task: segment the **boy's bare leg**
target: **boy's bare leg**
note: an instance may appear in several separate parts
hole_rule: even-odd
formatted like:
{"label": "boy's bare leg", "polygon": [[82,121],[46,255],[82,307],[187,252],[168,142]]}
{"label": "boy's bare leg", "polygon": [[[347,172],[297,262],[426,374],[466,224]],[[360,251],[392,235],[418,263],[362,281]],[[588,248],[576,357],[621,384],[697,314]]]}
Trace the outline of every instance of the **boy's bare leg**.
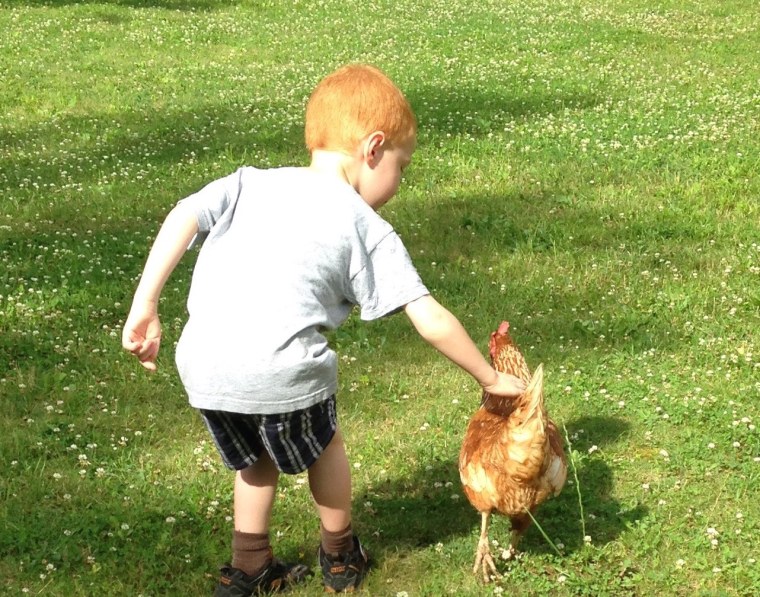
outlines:
{"label": "boy's bare leg", "polygon": [[234,492],[234,530],[248,533],[265,534],[269,532],[271,514],[275,496],[279,472],[267,453],[263,452],[260,458],[252,465],[236,473]]}
{"label": "boy's bare leg", "polygon": [[351,478],[350,469],[341,432],[338,427],[330,443],[319,458],[308,470],[308,474],[310,489],[316,505],[323,528],[329,532],[337,533],[347,529],[351,522]]}
{"label": "boy's bare leg", "polygon": [[310,487],[318,510],[321,522],[321,540],[318,557],[323,577],[323,584],[329,593],[352,592],[361,585],[369,569],[369,557],[354,533],[351,522],[351,475],[342,435],[338,429],[329,445],[317,461],[309,470]]}
{"label": "boy's bare leg", "polygon": [[[222,568],[222,574],[215,595],[234,595],[267,593],[280,590],[287,586],[301,581],[310,574],[309,568],[302,564],[288,564],[273,558],[269,537],[270,520],[279,476],[279,472],[269,456],[264,452],[254,464],[236,473],[234,489],[234,525],[231,568]],[[241,578],[240,572],[248,575]]]}
{"label": "boy's bare leg", "polygon": [[252,576],[267,568],[272,563],[272,555],[269,537],[269,524],[279,473],[268,455],[264,453],[254,464],[236,473],[234,489],[234,529],[232,541],[232,567]]}

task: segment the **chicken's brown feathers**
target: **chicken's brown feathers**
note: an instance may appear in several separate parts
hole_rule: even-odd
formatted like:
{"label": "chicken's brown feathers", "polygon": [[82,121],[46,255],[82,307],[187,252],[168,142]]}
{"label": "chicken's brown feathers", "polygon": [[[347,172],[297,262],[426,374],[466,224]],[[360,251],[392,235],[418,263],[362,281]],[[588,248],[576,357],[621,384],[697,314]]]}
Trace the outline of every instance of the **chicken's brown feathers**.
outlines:
{"label": "chicken's brown feathers", "polygon": [[509,333],[509,323],[505,321],[500,324],[497,330],[491,334],[489,346],[489,351],[494,368],[498,371],[514,375],[527,383],[531,377],[530,371],[524,358],[520,351],[513,341]]}
{"label": "chicken's brown feathers", "polygon": [[[459,468],[464,491],[469,501],[478,511],[487,515],[494,511],[509,516],[513,524],[513,531],[523,532],[526,512],[532,512],[547,498],[560,492],[566,480],[567,468],[562,439],[556,426],[548,417],[543,398],[543,366],[539,365],[532,376],[523,356],[509,334],[509,324],[505,320],[490,337],[489,350],[493,365],[497,370],[517,376],[528,384],[524,393],[516,398],[504,398],[484,393],[481,407],[475,412],[467,428],[460,453]],[[481,536],[478,553],[487,552],[487,541]],[[512,548],[517,540],[513,537]]]}

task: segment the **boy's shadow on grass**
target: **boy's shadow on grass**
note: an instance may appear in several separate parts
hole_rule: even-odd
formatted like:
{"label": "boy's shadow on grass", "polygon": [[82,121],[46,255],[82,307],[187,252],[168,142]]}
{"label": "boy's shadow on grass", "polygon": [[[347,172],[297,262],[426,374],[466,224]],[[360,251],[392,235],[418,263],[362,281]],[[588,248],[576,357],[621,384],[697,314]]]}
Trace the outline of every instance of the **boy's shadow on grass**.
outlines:
{"label": "boy's shadow on grass", "polygon": [[[471,536],[475,547],[480,525],[480,516],[463,495],[455,456],[450,460],[427,463],[403,477],[383,482],[369,488],[355,499],[355,518],[363,535],[400,549],[425,548],[458,536]],[[546,501],[537,511],[536,520],[551,541],[564,545],[563,554],[571,553],[584,546],[584,535],[589,535],[595,545],[605,544],[615,540],[630,524],[646,515],[647,511],[641,504],[626,510],[613,495],[614,475],[609,466],[597,457],[575,457],[575,475],[569,461],[568,482],[559,497]],[[597,446],[611,443],[628,430],[628,424],[621,419],[606,417],[584,417],[567,424],[568,433],[571,437],[580,430]],[[543,553],[554,552],[534,523],[520,543],[520,551]],[[508,518],[498,515],[493,517],[489,536],[503,544],[508,541],[510,527]],[[582,500],[585,526],[581,522],[578,486]],[[574,484],[576,474],[580,485]]]}

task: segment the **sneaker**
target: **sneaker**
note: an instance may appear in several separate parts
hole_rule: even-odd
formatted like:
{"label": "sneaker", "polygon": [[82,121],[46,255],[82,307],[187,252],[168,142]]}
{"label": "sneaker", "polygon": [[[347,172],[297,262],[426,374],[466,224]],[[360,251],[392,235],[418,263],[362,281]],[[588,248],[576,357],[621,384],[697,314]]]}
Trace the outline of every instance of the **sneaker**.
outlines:
{"label": "sneaker", "polygon": [[287,564],[274,558],[270,565],[256,576],[248,575],[242,571],[228,565],[221,568],[221,574],[214,593],[214,597],[248,597],[284,591],[292,585],[302,581],[312,574],[310,568],[302,564]]}
{"label": "sneaker", "polygon": [[318,552],[318,556],[322,571],[325,591],[329,593],[352,592],[359,587],[369,570],[370,564],[369,557],[358,538],[354,535],[353,540],[354,546],[353,551],[336,555],[325,553],[320,545]]}

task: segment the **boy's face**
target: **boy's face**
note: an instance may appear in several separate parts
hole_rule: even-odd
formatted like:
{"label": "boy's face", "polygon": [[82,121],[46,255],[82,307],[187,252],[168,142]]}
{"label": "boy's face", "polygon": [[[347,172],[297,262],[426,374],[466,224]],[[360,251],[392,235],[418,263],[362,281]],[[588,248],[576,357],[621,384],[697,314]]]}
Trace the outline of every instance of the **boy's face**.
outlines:
{"label": "boy's face", "polygon": [[358,181],[357,190],[360,195],[374,210],[378,210],[390,200],[398,190],[404,169],[410,164],[415,147],[415,138],[391,147],[387,142],[374,143],[370,140],[365,161]]}

